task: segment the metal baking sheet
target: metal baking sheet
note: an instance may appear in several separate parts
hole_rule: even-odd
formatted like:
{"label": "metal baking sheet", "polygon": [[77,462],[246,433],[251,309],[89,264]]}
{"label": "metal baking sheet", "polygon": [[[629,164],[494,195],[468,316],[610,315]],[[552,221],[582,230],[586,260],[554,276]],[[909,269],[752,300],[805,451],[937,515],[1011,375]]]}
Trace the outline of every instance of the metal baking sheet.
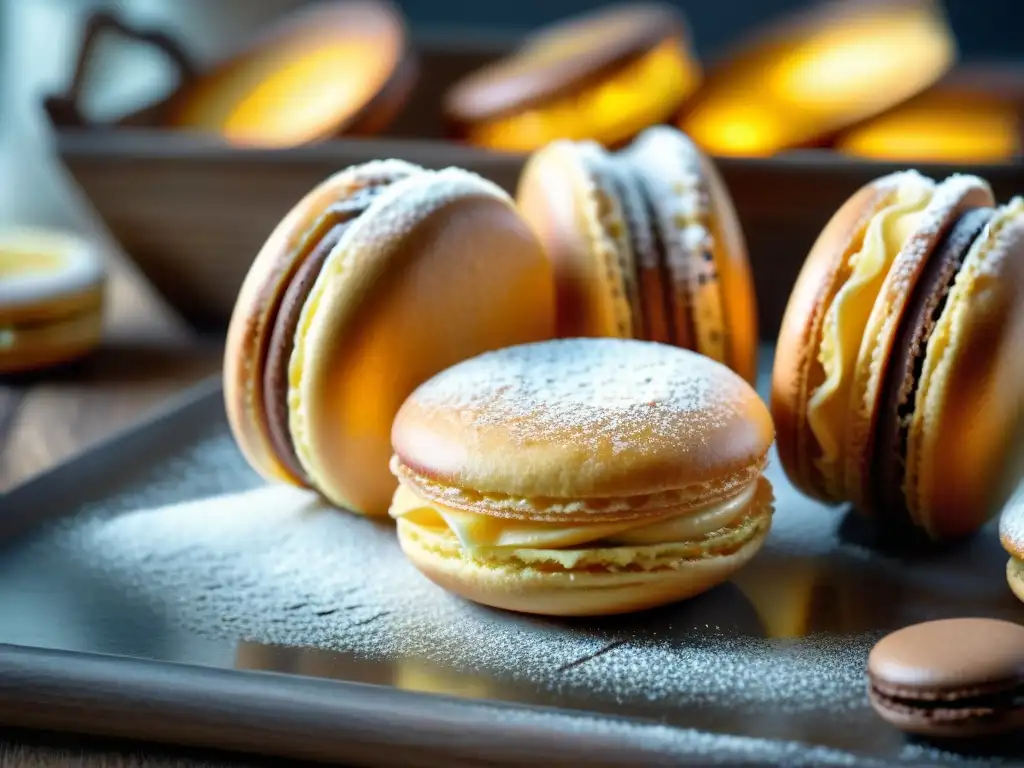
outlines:
{"label": "metal baking sheet", "polygon": [[[870,647],[885,631],[931,618],[978,615],[1024,621],[1024,607],[1009,593],[994,521],[970,541],[942,551],[901,553],[881,549],[855,514],[810,503],[788,485],[774,456],[768,473],[778,498],[772,533],[762,554],[731,581],[689,602],[639,614],[603,620],[559,620],[506,613],[471,604],[437,589],[404,561],[388,522],[375,522],[322,506],[296,490],[266,487],[246,465],[228,433],[218,382],[210,382],[153,421],[27,484],[0,500],[0,659],[0,723],[70,729],[374,765],[469,765],[513,765],[540,759],[548,764],[622,764],[859,765],[1024,764],[1021,735],[994,742],[949,745],[907,738],[878,720],[866,703],[864,665]],[[217,504],[216,498],[248,493],[246,505]]]}

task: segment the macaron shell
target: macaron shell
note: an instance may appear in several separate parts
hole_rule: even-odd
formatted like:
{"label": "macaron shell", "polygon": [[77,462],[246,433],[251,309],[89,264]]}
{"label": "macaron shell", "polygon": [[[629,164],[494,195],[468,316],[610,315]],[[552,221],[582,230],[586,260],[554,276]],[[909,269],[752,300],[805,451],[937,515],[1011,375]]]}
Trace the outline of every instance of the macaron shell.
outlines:
{"label": "macaron shell", "polygon": [[295,336],[303,306],[330,253],[337,245],[343,232],[352,222],[348,221],[334,226],[322,235],[319,241],[297,267],[281,298],[277,315],[270,329],[263,374],[262,387],[264,405],[263,413],[269,439],[277,460],[291,475],[295,484],[306,486],[309,481],[294,451],[289,428],[289,414],[287,398],[289,362]]}
{"label": "macaron shell", "polygon": [[603,338],[560,340],[508,349],[471,359],[422,384],[402,406],[392,430],[394,451],[405,466],[439,484],[499,498],[598,501],[689,489],[707,498],[757,478],[775,434],[769,412],[754,389],[726,366],[694,352],[649,342]]}
{"label": "macaron shell", "polygon": [[1024,726],[1024,709],[1010,710],[1003,712],[961,712],[953,707],[934,709],[918,709],[896,706],[873,690],[869,690],[869,698],[877,713],[888,723],[905,733],[932,738],[959,738],[989,736],[1007,733]]}
{"label": "macaron shell", "polygon": [[758,321],[756,296],[745,237],[731,196],[715,164],[703,153],[698,152],[702,173],[707,183],[710,202],[710,227],[713,250],[713,263],[719,285],[724,319],[723,329],[727,340],[727,351],[724,362],[749,382],[755,383],[757,375],[758,349]]}
{"label": "macaron shell", "polygon": [[385,514],[397,482],[388,469],[391,423],[403,400],[422,381],[461,360],[491,349],[550,337],[553,329],[553,290],[550,268],[542,249],[503,191],[477,176],[454,168],[431,174],[415,175],[392,184],[347,231],[328,259],[302,311],[289,373],[290,427],[297,455],[314,485],[333,503],[365,514]]}
{"label": "macaron shell", "polygon": [[669,324],[668,335],[672,343],[679,347],[701,351],[696,326],[693,271],[695,250],[684,240],[682,230],[685,225],[681,209],[691,210],[697,207],[697,195],[691,175],[684,184],[680,179],[689,175],[688,155],[679,156],[679,147],[656,127],[646,131],[621,153],[622,160],[630,165],[646,193],[660,247],[657,283],[650,275],[645,299],[663,303]]}
{"label": "macaron shell", "polygon": [[421,167],[397,160],[387,160],[341,171],[324,180],[301,198],[276,226],[257,254],[241,286],[229,323],[225,346],[223,382],[227,417],[237,444],[250,465],[266,479],[289,482],[298,480],[277,459],[271,443],[263,411],[263,365],[273,322],[281,300],[298,265],[313,247],[321,233],[316,226],[332,203],[347,197],[368,178],[374,175],[397,178],[420,172]]}
{"label": "macaron shell", "polygon": [[638,231],[632,233],[635,254],[640,307],[643,317],[644,338],[649,341],[686,346],[685,340],[678,342],[672,327],[673,311],[669,273],[664,262],[666,245],[656,222],[657,217],[649,188],[643,177],[628,167],[624,172],[627,177],[631,177],[634,194],[640,196],[635,221],[630,222],[630,227],[636,227]]}
{"label": "macaron shell", "polygon": [[656,247],[652,231],[649,210],[639,182],[625,165],[606,155],[604,161],[603,175],[613,189],[622,215],[622,247],[619,266],[623,289],[626,295],[631,312],[631,334],[634,338],[649,339],[649,313],[645,310],[641,282],[641,264],[657,263]]}
{"label": "macaron shell", "polygon": [[[757,335],[756,303],[746,247],[738,217],[727,189],[712,161],[683,134],[674,129],[658,126],[644,131],[625,154],[650,178],[657,180],[658,194],[654,202],[672,226],[678,263],[670,263],[670,272],[687,297],[688,317],[678,319],[692,325],[695,332],[692,348],[726,364],[750,382],[756,377]],[[686,329],[677,321],[676,337],[686,338]]]}
{"label": "macaron shell", "polygon": [[910,296],[894,345],[888,365],[873,441],[874,445],[871,463],[871,507],[877,520],[892,533],[916,536],[907,506],[904,485],[908,418],[915,406],[919,372],[923,366],[927,343],[937,322],[964,258],[994,212],[990,207],[972,209],[958,218],[931,255]]}
{"label": "macaron shell", "polygon": [[1011,622],[993,619],[965,617],[922,622],[894,631],[877,642],[868,656],[868,672],[878,685],[894,695],[925,700],[935,700],[966,691],[972,694],[1012,688],[1024,682],[1024,626]]}
{"label": "macaron shell", "polygon": [[[261,147],[288,146],[322,140],[341,134],[370,133],[391,121],[404,102],[418,74],[401,9],[385,0],[350,0],[341,2],[311,4],[288,17],[242,51],[177,91],[165,108],[170,127],[216,132],[236,144]],[[268,109],[276,101],[278,109]]]}
{"label": "macaron shell", "polygon": [[88,243],[70,234],[38,229],[18,227],[0,231],[0,325],[36,321],[62,317],[93,307],[101,296],[106,282],[105,268],[100,257]]}
{"label": "macaron shell", "polygon": [[1016,488],[1020,469],[1013,460],[1021,432],[1024,365],[1019,351],[1024,340],[1024,200],[1017,198],[997,211],[968,254],[947,301],[947,305],[929,341],[908,440],[906,487],[910,512],[931,536],[953,537],[969,533],[999,510]]}
{"label": "macaron shell", "polygon": [[913,290],[933,251],[948,230],[966,210],[994,205],[995,201],[989,184],[977,176],[957,175],[943,181],[922,213],[918,223],[889,268],[868,319],[855,366],[847,418],[844,485],[847,498],[860,509],[873,497],[870,467],[873,455],[874,433],[880,409],[889,405],[881,402],[886,374],[893,355],[893,346]]}
{"label": "macaron shell", "polygon": [[456,121],[471,121],[489,119],[538,104],[599,79],[640,55],[662,40],[682,31],[681,19],[675,8],[653,3],[630,3],[597,10],[551,26],[530,37],[514,55],[473,73],[455,85],[445,98],[445,110]]}
{"label": "macaron shell", "polygon": [[464,556],[457,544],[444,548],[423,537],[415,527],[398,522],[398,536],[403,552],[418,569],[442,588],[476,602],[501,609],[542,615],[581,616],[611,615],[641,610],[689,598],[720,584],[748,563],[761,549],[770,528],[770,507],[758,508],[745,535],[746,541],[726,554],[714,554],[715,538],[705,541],[703,554],[693,554],[692,545],[680,544],[679,551],[674,553],[671,544],[657,547],[667,566],[647,571],[546,570],[510,563],[500,563]]}
{"label": "macaron shell", "polygon": [[894,198],[902,174],[897,173],[875,180],[856,191],[831,218],[817,238],[806,259],[793,288],[780,327],[772,376],[771,408],[777,431],[777,448],[781,463],[790,481],[807,495],[825,502],[835,501],[827,492],[814,462],[818,448],[807,421],[807,405],[811,395],[824,381],[824,371],[818,357],[823,324],[827,310],[845,279],[846,262],[859,247],[869,222]]}
{"label": "macaron shell", "polygon": [[590,145],[558,140],[530,157],[520,177],[516,197],[519,210],[536,233],[552,264],[556,286],[556,335],[563,337],[599,336],[630,337],[633,332],[633,314],[624,285],[621,251],[629,247],[623,213],[614,189],[599,176],[600,168],[592,159],[600,153]]}

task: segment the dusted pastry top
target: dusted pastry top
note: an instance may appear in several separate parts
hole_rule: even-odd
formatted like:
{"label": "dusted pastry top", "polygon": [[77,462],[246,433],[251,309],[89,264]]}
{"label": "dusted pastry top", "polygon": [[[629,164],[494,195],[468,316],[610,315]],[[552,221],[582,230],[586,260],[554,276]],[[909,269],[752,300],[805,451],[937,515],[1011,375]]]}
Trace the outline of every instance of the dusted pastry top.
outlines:
{"label": "dusted pastry top", "polygon": [[493,506],[503,503],[499,497],[539,499],[535,508],[552,506],[545,501],[604,500],[686,490],[688,495],[716,496],[761,470],[774,434],[767,408],[750,385],[724,365],[689,351],[657,343],[605,338],[557,340],[497,350],[453,366],[419,387],[401,407],[392,430],[393,449],[404,469],[423,479],[419,489],[433,495],[428,486],[437,485],[438,499],[462,509],[477,502],[455,503],[444,501],[461,490],[487,495],[478,503]]}

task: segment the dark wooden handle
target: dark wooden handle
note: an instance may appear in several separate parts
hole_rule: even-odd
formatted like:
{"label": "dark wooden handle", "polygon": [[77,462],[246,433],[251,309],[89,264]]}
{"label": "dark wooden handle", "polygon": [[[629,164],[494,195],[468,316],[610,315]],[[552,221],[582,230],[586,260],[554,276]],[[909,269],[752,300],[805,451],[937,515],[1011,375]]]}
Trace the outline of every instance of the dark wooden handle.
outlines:
{"label": "dark wooden handle", "polygon": [[140,29],[133,27],[115,14],[107,11],[100,11],[91,15],[85,23],[77,58],[68,90],[64,94],[47,97],[44,104],[53,124],[62,127],[85,127],[90,125],[80,106],[89,65],[104,34],[112,34],[153,47],[166,56],[176,67],[180,87],[195,79],[197,70],[186,53],[176,40],[162,31],[151,29]]}

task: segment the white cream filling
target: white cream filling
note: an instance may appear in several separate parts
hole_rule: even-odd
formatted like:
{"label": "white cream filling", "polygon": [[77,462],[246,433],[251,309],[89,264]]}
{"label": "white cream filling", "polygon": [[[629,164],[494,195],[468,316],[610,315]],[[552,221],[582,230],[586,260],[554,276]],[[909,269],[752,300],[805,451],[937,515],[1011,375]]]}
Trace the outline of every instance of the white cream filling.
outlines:
{"label": "white cream filling", "polygon": [[605,547],[654,545],[698,540],[735,522],[745,511],[753,499],[759,484],[755,480],[734,496],[681,511],[667,512],[652,522],[649,518],[605,523],[558,523],[525,521],[500,518],[457,510],[422,498],[402,483],[396,491],[389,514],[394,517],[428,529],[448,529],[466,550],[523,549],[550,550],[598,544]]}

